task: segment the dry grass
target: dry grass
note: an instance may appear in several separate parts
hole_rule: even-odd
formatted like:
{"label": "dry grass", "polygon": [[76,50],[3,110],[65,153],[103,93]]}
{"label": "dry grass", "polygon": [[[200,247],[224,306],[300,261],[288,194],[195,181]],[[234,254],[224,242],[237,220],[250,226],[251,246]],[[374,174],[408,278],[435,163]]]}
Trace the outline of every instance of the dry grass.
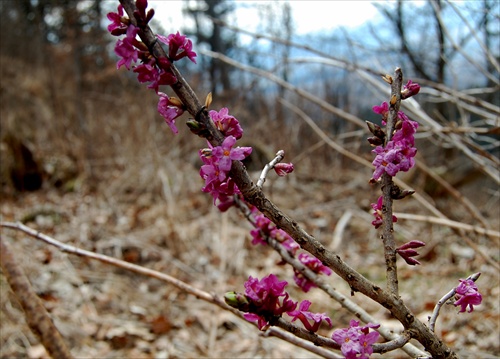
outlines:
{"label": "dry grass", "polygon": [[[2,221],[21,221],[66,243],[120,258],[167,273],[207,291],[221,294],[230,290],[243,290],[243,282],[251,275],[260,277],[272,272],[292,283],[292,269],[278,265],[279,256],[268,248],[251,246],[248,226],[235,211],[221,214],[212,206],[211,199],[200,191],[196,151],[205,146],[204,141],[194,138],[183,125],[175,138],[156,112],[155,96],[109,68],[87,82],[92,85],[76,97],[72,81],[66,76],[50,76],[54,73],[44,68],[23,67],[24,71],[13,70],[8,58],[1,58],[2,104],[0,111],[2,132],[11,131],[21,135],[44,163],[55,157],[65,157],[78,174],[57,190],[46,181],[44,190],[33,193],[17,193],[7,186],[2,187],[1,217]],[[81,258],[69,256],[21,234],[2,229],[2,236],[11,242],[21,266],[67,340],[75,357],[137,358],[234,357],[313,357],[309,353],[276,339],[261,337],[255,328],[231,315],[161,283]],[[323,145],[296,163],[296,173],[284,179],[269,178],[265,190],[275,202],[327,246],[331,247],[336,224],[346,211],[353,213],[337,250],[348,263],[372,280],[383,284],[385,273],[380,239],[371,225],[370,204],[378,197],[378,189],[368,186],[369,171],[346,161]],[[405,220],[396,225],[398,240],[420,239],[427,242],[419,267],[409,267],[400,262],[401,294],[421,320],[425,320],[437,300],[463,277],[480,270],[483,274],[477,283],[485,299],[472,314],[457,314],[457,308],[445,306],[436,328],[441,337],[463,357],[490,358],[500,355],[498,336],[500,325],[499,301],[500,291],[498,271],[470,248],[458,234],[443,226]],[[24,321],[22,312],[2,276],[0,353],[3,358],[45,356]],[[495,230],[499,229],[498,197],[490,195],[495,188],[486,181],[470,183],[464,188]],[[329,313],[336,327],[344,327],[353,316],[321,292],[315,290],[307,296],[314,302],[312,310]],[[273,153],[273,134],[266,130],[266,118],[245,127],[247,142],[257,138]],[[468,214],[446,194],[430,199],[451,217],[469,223]],[[318,140],[312,136],[295,136],[295,128],[279,138],[299,138],[288,145],[289,159],[308,149]],[[468,238],[498,263],[499,257],[498,239],[468,233]],[[382,308],[358,295],[352,298],[385,324],[400,329]],[[409,199],[396,204],[398,212],[428,214],[415,200]],[[351,292],[338,277],[332,276],[330,282],[347,296]],[[359,155],[368,150],[356,141],[345,145]],[[289,289],[295,300],[304,299],[305,295],[290,284]],[[232,114],[245,113],[236,103]],[[424,188],[426,182],[416,177],[415,184]],[[321,334],[328,335],[332,332],[324,327]],[[390,358],[405,357],[394,353]]]}

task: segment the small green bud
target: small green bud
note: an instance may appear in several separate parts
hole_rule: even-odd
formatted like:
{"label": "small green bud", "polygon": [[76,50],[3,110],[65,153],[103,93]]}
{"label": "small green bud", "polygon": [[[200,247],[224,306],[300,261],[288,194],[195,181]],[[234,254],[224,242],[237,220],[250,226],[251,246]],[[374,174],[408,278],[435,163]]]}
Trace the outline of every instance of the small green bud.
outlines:
{"label": "small green bud", "polygon": [[232,291],[230,292],[225,293],[224,298],[225,302],[230,306],[237,309],[244,311],[248,311],[249,304],[250,304],[247,299],[243,294]]}

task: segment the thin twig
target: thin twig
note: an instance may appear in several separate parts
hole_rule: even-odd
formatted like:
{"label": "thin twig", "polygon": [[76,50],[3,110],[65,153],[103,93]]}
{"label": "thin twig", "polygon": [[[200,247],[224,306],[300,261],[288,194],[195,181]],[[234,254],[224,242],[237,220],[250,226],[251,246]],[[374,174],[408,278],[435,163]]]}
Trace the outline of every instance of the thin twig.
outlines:
{"label": "thin twig", "polygon": [[266,177],[268,173],[275,165],[283,160],[285,153],[283,150],[279,150],[276,154],[276,156],[273,160],[266,164],[261,174],[257,183],[257,187],[263,188],[262,187],[266,179]]}
{"label": "thin twig", "polygon": [[0,235],[0,249],[1,266],[3,273],[16,297],[24,311],[26,320],[32,332],[37,336],[49,355],[55,358],[73,358],[62,336],[50,317],[41,300],[36,294],[31,285],[28,279],[20,267],[7,241]]}
{"label": "thin twig", "polygon": [[331,246],[332,250],[336,251],[339,247],[342,241],[342,236],[352,216],[352,212],[350,211],[346,211],[341,217],[338,221],[335,227],[332,238],[332,242]]}
{"label": "thin twig", "polygon": [[406,219],[414,221],[419,221],[437,224],[443,225],[452,228],[463,229],[463,230],[487,236],[493,238],[500,238],[500,232],[493,230],[484,228],[455,221],[448,219],[429,216],[406,213],[398,213],[400,212],[394,214],[400,219]]}
{"label": "thin twig", "polygon": [[[456,291],[456,287],[455,287],[447,293],[439,300],[434,309],[432,314],[429,318],[429,327],[432,332],[434,332],[435,328],[435,326],[441,307],[451,298],[455,295]],[[481,273],[475,273],[467,278],[467,280],[472,280],[475,282],[480,277]]]}

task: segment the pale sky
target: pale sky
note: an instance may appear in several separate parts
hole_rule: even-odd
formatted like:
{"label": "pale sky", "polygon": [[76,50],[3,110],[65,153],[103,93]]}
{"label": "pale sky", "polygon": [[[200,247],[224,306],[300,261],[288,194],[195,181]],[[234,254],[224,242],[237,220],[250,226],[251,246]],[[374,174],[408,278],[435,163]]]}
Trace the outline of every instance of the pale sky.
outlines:
{"label": "pale sky", "polygon": [[[292,14],[295,25],[295,34],[299,35],[315,31],[332,29],[340,26],[351,27],[357,26],[377,15],[377,11],[370,1],[356,1],[326,0],[321,1],[305,0],[291,0],[290,3],[292,10]],[[169,0],[149,0],[149,7],[155,8],[155,18],[161,21],[164,28],[168,31],[173,32],[179,30],[181,26],[187,24],[181,13],[183,1]],[[237,26],[251,31],[255,30],[256,26],[259,22],[258,11],[250,5],[255,4],[262,4],[267,1],[247,1],[237,0],[237,3],[247,5],[237,10],[237,15],[238,21]]]}

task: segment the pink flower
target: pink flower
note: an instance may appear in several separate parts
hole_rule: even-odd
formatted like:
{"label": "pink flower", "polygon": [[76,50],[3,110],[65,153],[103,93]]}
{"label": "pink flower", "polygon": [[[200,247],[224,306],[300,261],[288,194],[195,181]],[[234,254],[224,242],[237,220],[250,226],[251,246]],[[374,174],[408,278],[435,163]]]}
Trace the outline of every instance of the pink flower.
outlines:
{"label": "pink flower", "polygon": [[371,180],[377,180],[381,177],[384,172],[391,176],[395,176],[399,170],[399,166],[397,165],[397,161],[399,152],[399,148],[395,146],[394,142],[391,141],[387,143],[386,147],[378,146],[371,152],[378,154],[375,158],[372,163],[376,167]]}
{"label": "pink flower", "polygon": [[457,300],[453,304],[456,306],[461,306],[460,312],[465,312],[468,306],[469,308],[469,312],[473,312],[473,306],[481,304],[482,300],[482,296],[479,292],[477,287],[475,283],[472,279],[466,279],[464,280],[460,279],[460,283],[457,287],[455,296]]}
{"label": "pink flower", "polygon": [[201,150],[198,152],[200,157],[204,163],[200,169],[200,175],[205,181],[205,185],[202,189],[203,192],[210,193],[214,200],[214,206],[217,200],[219,200],[218,208],[222,211],[224,211],[234,204],[234,200],[233,196],[240,193],[239,189],[231,178],[227,176],[227,172],[220,170],[219,163],[219,158],[214,155],[215,148],[209,143],[210,148]]}
{"label": "pink flower", "polygon": [[379,332],[373,332],[369,333],[369,328],[378,328],[380,325],[369,323],[363,327],[359,327],[359,321],[351,320],[349,328],[339,329],[335,330],[332,335],[332,339],[340,345],[341,345],[341,350],[345,357],[346,358],[368,358],[373,352],[372,345],[379,339]]}
{"label": "pink flower", "polygon": [[130,69],[131,63],[138,61],[138,52],[134,45],[136,41],[135,37],[140,29],[133,25],[129,25],[126,34],[128,35],[122,40],[118,40],[115,46],[115,53],[119,56],[123,58],[117,62],[117,66],[118,70],[123,64],[128,69]]}
{"label": "pink flower", "polygon": [[282,246],[290,253],[294,255],[300,247],[286,232],[281,229],[276,228],[276,226],[267,218],[262,214],[260,213],[254,216],[255,222],[255,229],[251,230],[250,233],[252,237],[252,244],[255,245],[260,244],[267,245],[266,237],[272,238],[281,243]]}
{"label": "pink flower", "polygon": [[[312,332],[316,332],[319,328],[322,321],[326,321],[331,327],[332,325],[331,319],[324,313],[317,313],[309,312],[308,310],[312,302],[305,300],[300,303],[298,310],[290,311],[286,313],[290,316],[293,317],[292,322],[298,319],[301,321],[306,329]],[[313,324],[308,321],[312,320]]]}
{"label": "pink flower", "polygon": [[263,214],[259,214],[255,216],[255,229],[251,230],[250,234],[252,235],[252,244],[255,245],[259,244],[266,245],[267,243],[263,236],[270,236],[271,231],[274,227],[273,223],[267,218]]}
{"label": "pink flower", "polygon": [[418,128],[418,122],[408,119],[405,114],[401,112],[404,116],[400,118],[405,118],[402,122],[400,129],[395,132],[393,138],[392,136],[392,140],[396,143],[403,143],[407,146],[414,146],[415,144],[414,135]]}
{"label": "pink flower", "polygon": [[149,82],[148,88],[154,89],[157,94],[160,85],[169,85],[173,84],[178,81],[175,76],[170,72],[166,71],[162,69],[158,69],[155,65],[155,60],[152,60],[148,63],[139,65],[135,67],[133,71],[138,74],[138,81],[142,83]]}
{"label": "pink flower", "polygon": [[157,35],[158,39],[163,43],[169,46],[168,55],[171,61],[175,61],[179,60],[184,57],[188,57],[193,63],[196,63],[195,56],[196,58],[196,53],[192,49],[192,44],[191,40],[187,39],[185,35],[181,35],[178,31],[176,34],[171,34],[167,37],[161,35]]}
{"label": "pink flower", "polygon": [[139,26],[142,27],[146,26],[149,21],[151,20],[154,15],[154,9],[150,9],[146,14],[146,9],[148,5],[148,1],[146,0],[136,0],[136,5],[137,9],[134,13],[134,17],[135,17]]}
{"label": "pink flower", "polygon": [[[320,260],[306,253],[301,253],[298,257],[299,261],[315,273],[320,274],[322,273],[328,276],[332,274],[332,270],[328,267],[324,266]],[[294,269],[294,280],[299,287],[305,292],[307,292],[312,288],[317,286],[316,284],[308,279],[298,270]]]}
{"label": "pink flower", "polygon": [[389,106],[388,103],[384,101],[380,106],[373,106],[372,109],[374,112],[383,116],[386,117],[389,110]]}
{"label": "pink flower", "polygon": [[118,12],[116,13],[111,12],[107,14],[107,18],[111,21],[111,25],[110,23],[107,28],[109,32],[113,35],[118,36],[126,33],[128,26],[128,18],[123,18],[124,10],[123,12],[123,7],[120,3],[120,5],[118,5]]}
{"label": "pink flower", "polygon": [[174,133],[174,134],[178,134],[178,130],[175,124],[175,119],[183,114],[184,111],[183,108],[178,105],[171,102],[170,99],[165,93],[159,92],[159,100],[157,109],[159,113],[163,116],[166,122]]}
{"label": "pink flower", "polygon": [[228,108],[222,108],[219,112],[212,110],[209,113],[210,118],[211,118],[215,125],[226,137],[231,135],[238,139],[242,138],[243,131],[240,125],[238,120],[234,117],[228,114]]}
{"label": "pink flower", "polygon": [[404,85],[403,89],[401,92],[401,99],[405,99],[415,95],[420,91],[420,85],[416,83],[413,83],[412,80],[409,80],[406,85]]}
{"label": "pink flower", "polygon": [[298,303],[289,299],[289,294],[284,289],[288,282],[284,281],[280,282],[275,275],[271,274],[259,281],[257,278],[249,277],[248,281],[244,283],[245,289],[245,295],[249,302],[249,312],[254,315],[245,315],[245,318],[250,321],[257,321],[260,330],[267,326],[272,318],[280,316],[284,313],[293,311],[296,307]]}
{"label": "pink flower", "polygon": [[418,126],[417,122],[409,120],[403,112],[398,116],[401,122],[400,128],[395,133],[392,139],[387,143],[385,147],[381,146],[377,146],[372,152],[377,154],[372,163],[375,167],[371,182],[377,181],[381,177],[384,172],[391,176],[395,176],[400,170],[405,172],[414,167],[415,163],[414,156],[415,158],[417,150],[414,146],[415,142],[414,135]]}
{"label": "pink flower", "polygon": [[252,151],[252,147],[240,147],[232,148],[236,142],[236,138],[233,136],[227,136],[224,140],[221,146],[214,147],[212,151],[212,155],[218,159],[218,163],[219,169],[225,173],[229,172],[231,168],[233,160],[242,160],[248,156]]}
{"label": "pink flower", "polygon": [[382,124],[385,125],[389,114],[389,105],[388,103],[384,101],[380,106],[373,106],[372,109],[375,113],[382,115]]}
{"label": "pink flower", "polygon": [[[377,203],[372,203],[371,206],[374,210],[373,215],[375,216],[375,220],[371,222],[373,223],[372,224],[376,229],[380,227],[383,223],[383,196],[380,196],[377,201]],[[393,223],[397,221],[397,217],[393,215],[393,219],[392,217]]]}
{"label": "pink flower", "polygon": [[295,254],[300,248],[300,247],[297,242],[295,242],[287,233],[287,237],[289,237],[281,243],[282,245],[290,254],[295,255]]}

